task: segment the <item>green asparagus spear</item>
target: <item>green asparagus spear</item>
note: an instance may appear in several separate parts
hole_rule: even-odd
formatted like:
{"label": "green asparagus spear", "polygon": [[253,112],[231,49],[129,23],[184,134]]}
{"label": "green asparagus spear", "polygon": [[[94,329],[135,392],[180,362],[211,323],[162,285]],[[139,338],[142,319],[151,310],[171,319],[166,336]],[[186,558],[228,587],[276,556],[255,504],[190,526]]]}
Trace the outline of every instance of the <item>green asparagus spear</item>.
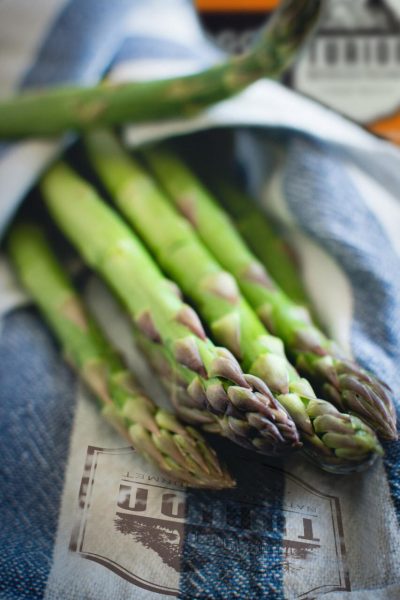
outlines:
{"label": "green asparagus spear", "polygon": [[227,349],[216,347],[206,336],[200,320],[194,310],[182,301],[170,281],[165,279],[140,242],[114,211],[100,200],[95,190],[73,172],[67,165],[59,163],[44,176],[41,187],[47,206],[58,225],[80,252],[88,264],[100,273],[119,297],[137,326],[147,337],[163,346],[170,361],[186,374],[182,383],[185,393],[179,400],[192,418],[203,425],[205,416],[214,430],[247,448],[278,456],[299,446],[298,434],[292,419],[278,403],[260,379],[243,373],[237,361]]}
{"label": "green asparagus spear", "polygon": [[343,355],[336,345],[323,334],[313,322],[307,309],[292,302],[270,277],[265,268],[255,257],[246,245],[223,210],[195,176],[179,158],[166,150],[159,149],[147,152],[146,156],[153,169],[177,206],[190,221],[205,244],[220,262],[236,279],[244,295],[268,329],[283,340],[288,353],[295,359],[297,368],[307,376],[322,384],[323,394],[342,410],[359,416],[385,439],[396,439],[396,413],[386,386],[371,374]]}
{"label": "green asparagus spear", "polygon": [[207,106],[237,93],[253,82],[263,77],[277,78],[288,67],[315,24],[322,4],[321,0],[284,0],[251,50],[242,56],[232,58],[196,74],[169,79],[121,84],[104,83],[93,87],[61,87],[35,92],[26,92],[16,97],[0,101],[0,139],[32,135],[54,135],[68,129],[82,130],[101,125],[119,124],[128,121],[134,122],[193,114]]}
{"label": "green asparagus spear", "polygon": [[9,239],[9,251],[21,281],[33,297],[60,343],[68,360],[74,367],[102,405],[102,412],[135,448],[165,473],[185,484],[196,487],[224,488],[233,486],[233,482],[229,475],[219,464],[214,451],[209,448],[200,434],[190,427],[184,426],[171,414],[155,405],[137,386],[133,377],[104,336],[54,257],[40,228],[34,225],[22,224],[14,226]]}
{"label": "green asparagus spear", "polygon": [[[321,465],[336,466],[340,469],[351,469],[370,459],[371,452],[380,451],[379,444],[370,430],[356,419],[341,414],[328,403],[317,399],[309,383],[298,375],[285,356],[282,341],[268,334],[254,312],[240,294],[233,277],[222,269],[202,243],[189,223],[178,214],[152,178],[140,164],[126,153],[113,134],[107,131],[97,131],[88,135],[86,139],[89,154],[103,182],[121,211],[145,241],[164,271],[176,281],[186,295],[193,300],[217,341],[225,345],[242,363],[244,369],[254,375],[261,377],[279,402],[286,408],[293,418],[309,451]],[[344,436],[332,437],[339,430]],[[328,419],[321,419],[323,415],[329,415]]]}
{"label": "green asparagus spear", "polygon": [[216,192],[219,201],[233,218],[235,226],[249,247],[266,268],[269,274],[281,289],[295,302],[308,307],[309,301],[299,274],[293,253],[291,249],[268,220],[252,199],[232,184],[220,179],[211,186]]}

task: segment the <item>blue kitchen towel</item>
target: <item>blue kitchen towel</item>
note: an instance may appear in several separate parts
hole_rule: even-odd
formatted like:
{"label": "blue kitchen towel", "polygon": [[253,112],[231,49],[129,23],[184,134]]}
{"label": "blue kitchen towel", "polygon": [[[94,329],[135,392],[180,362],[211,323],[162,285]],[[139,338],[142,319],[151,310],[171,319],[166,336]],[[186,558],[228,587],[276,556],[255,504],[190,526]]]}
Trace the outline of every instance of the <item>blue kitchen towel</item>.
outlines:
{"label": "blue kitchen towel", "polygon": [[[51,335],[16,283],[5,256],[0,254],[0,505],[1,511],[0,598],[74,600],[154,599],[175,596],[186,599],[331,598],[400,598],[400,460],[398,443],[387,444],[386,457],[365,474],[343,477],[325,474],[296,457],[282,464],[261,459],[221,441],[216,443],[239,483],[235,491],[218,493],[183,491],[151,470],[101,419],[93,402],[63,361]],[[263,81],[191,119],[128,126],[124,138],[133,147],[148,141],[209,129],[234,128],[236,158],[246,176],[247,185],[264,209],[280,222],[298,255],[307,288],[325,327],[357,359],[383,377],[395,391],[400,389],[400,152],[332,112],[272,82]],[[14,0],[0,3],[0,34],[2,42],[0,93],[4,96],[17,89],[62,82],[92,83],[107,73],[113,80],[140,79],[193,71],[217,61],[221,54],[205,40],[189,0],[35,0]],[[66,137],[56,141],[32,140],[0,146],[0,232],[5,235],[9,222],[46,165],[70,142]],[[90,279],[85,287],[86,298],[155,399],[163,396],[130,340],[124,317],[97,279]],[[139,493],[147,497],[145,509],[134,501]]]}

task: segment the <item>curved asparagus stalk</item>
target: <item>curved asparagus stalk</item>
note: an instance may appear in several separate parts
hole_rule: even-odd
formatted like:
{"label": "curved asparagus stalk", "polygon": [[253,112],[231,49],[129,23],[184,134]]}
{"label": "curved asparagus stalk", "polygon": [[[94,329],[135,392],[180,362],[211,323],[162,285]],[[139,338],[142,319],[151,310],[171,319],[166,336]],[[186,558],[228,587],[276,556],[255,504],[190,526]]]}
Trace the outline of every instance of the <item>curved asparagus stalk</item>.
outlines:
{"label": "curved asparagus stalk", "polygon": [[237,361],[227,349],[216,347],[206,336],[198,316],[179,296],[169,280],[165,279],[140,242],[114,211],[99,199],[95,191],[64,164],[57,164],[44,178],[41,185],[48,209],[62,230],[80,252],[88,264],[100,273],[120,298],[139,329],[153,341],[163,345],[173,363],[185,370],[186,378],[182,383],[186,392],[180,400],[193,418],[203,425],[204,411],[208,411],[208,423],[212,423],[216,431],[247,448],[277,456],[299,446],[298,434],[293,422],[284,409],[279,405],[261,380],[243,373]]}
{"label": "curved asparagus stalk", "polygon": [[196,487],[224,488],[233,486],[233,482],[228,473],[222,469],[213,450],[209,448],[201,435],[190,427],[184,426],[171,414],[155,405],[137,386],[135,380],[104,336],[96,323],[89,313],[54,257],[40,228],[33,225],[22,224],[14,227],[10,235],[9,244],[10,254],[22,282],[38,305],[59,341],[68,360],[74,367],[102,405],[102,412],[136,449],[166,474],[188,485]]}
{"label": "curved asparagus stalk", "polygon": [[285,407],[296,423],[307,449],[320,464],[351,470],[364,463],[369,463],[372,453],[380,450],[379,444],[370,429],[348,415],[342,415],[328,403],[317,399],[309,383],[300,377],[285,356],[281,340],[269,335],[255,313],[241,296],[233,277],[223,270],[199,239],[191,226],[175,210],[152,178],[135,159],[129,156],[111,133],[106,131],[97,131],[88,135],[86,139],[89,154],[104,184],[119,208],[145,241],[164,271],[176,281],[186,295],[194,301],[217,341],[231,350],[246,371],[261,378],[278,401]]}
{"label": "curved asparagus stalk", "polygon": [[32,135],[54,135],[68,129],[82,130],[101,125],[120,124],[127,121],[141,121],[193,114],[207,106],[237,93],[253,82],[263,77],[278,77],[290,64],[317,20],[322,0],[284,0],[263,32],[253,49],[241,57],[235,57],[213,67],[193,75],[154,81],[120,84],[107,83],[88,88],[74,87],[63,87],[28,93],[0,102],[0,138],[7,138]]}
{"label": "curved asparagus stalk", "polygon": [[164,149],[149,151],[146,156],[153,169],[177,206],[191,222],[201,239],[223,266],[236,278],[244,295],[268,329],[282,339],[288,352],[295,358],[297,368],[305,374],[322,383],[323,393],[342,410],[359,416],[385,439],[397,439],[396,414],[386,386],[372,375],[344,356],[332,341],[327,338],[312,321],[307,309],[294,303],[273,281],[265,269],[248,248],[226,214],[189,169],[177,157]]}

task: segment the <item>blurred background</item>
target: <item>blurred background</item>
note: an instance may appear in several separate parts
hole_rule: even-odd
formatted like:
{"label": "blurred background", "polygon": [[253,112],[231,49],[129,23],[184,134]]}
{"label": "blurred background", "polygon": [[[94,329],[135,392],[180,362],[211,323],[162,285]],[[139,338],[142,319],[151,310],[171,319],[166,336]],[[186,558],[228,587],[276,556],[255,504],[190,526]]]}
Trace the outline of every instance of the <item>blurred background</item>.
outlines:
{"label": "blurred background", "polygon": [[[323,103],[380,135],[400,145],[400,0],[326,0],[326,6],[317,34],[285,81],[287,85]],[[280,0],[194,0],[202,23],[207,33],[220,48],[230,53],[239,53],[246,49],[257,34],[259,28],[265,21],[266,12],[270,15]]]}

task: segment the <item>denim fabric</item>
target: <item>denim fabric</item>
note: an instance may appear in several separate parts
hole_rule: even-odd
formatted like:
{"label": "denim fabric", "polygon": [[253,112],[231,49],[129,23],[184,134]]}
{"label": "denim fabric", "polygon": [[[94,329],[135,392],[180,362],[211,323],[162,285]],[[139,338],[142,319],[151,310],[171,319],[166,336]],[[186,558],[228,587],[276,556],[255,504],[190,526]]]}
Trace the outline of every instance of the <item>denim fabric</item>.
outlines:
{"label": "denim fabric", "polygon": [[7,600],[27,599],[31,600],[42,598],[51,564],[53,544],[56,532],[59,506],[68,451],[75,396],[75,379],[68,368],[60,359],[59,351],[35,311],[25,309],[12,312],[3,320],[0,341],[0,510],[1,517],[0,540],[0,598]]}
{"label": "denim fabric", "polygon": [[220,443],[222,456],[228,457],[228,467],[239,484],[235,490],[211,493],[206,491],[190,490],[187,495],[187,510],[181,567],[180,590],[179,597],[185,600],[193,599],[200,600],[253,600],[264,599],[279,600],[283,597],[283,544],[284,516],[282,507],[284,476],[279,462],[269,465],[250,453],[228,446]]}
{"label": "denim fabric", "polygon": [[111,3],[105,0],[70,0],[43,41],[39,52],[34,63],[28,70],[21,84],[23,88],[59,83],[96,81],[105,71],[121,42],[127,17],[131,15],[134,9],[136,0],[115,0]]}

